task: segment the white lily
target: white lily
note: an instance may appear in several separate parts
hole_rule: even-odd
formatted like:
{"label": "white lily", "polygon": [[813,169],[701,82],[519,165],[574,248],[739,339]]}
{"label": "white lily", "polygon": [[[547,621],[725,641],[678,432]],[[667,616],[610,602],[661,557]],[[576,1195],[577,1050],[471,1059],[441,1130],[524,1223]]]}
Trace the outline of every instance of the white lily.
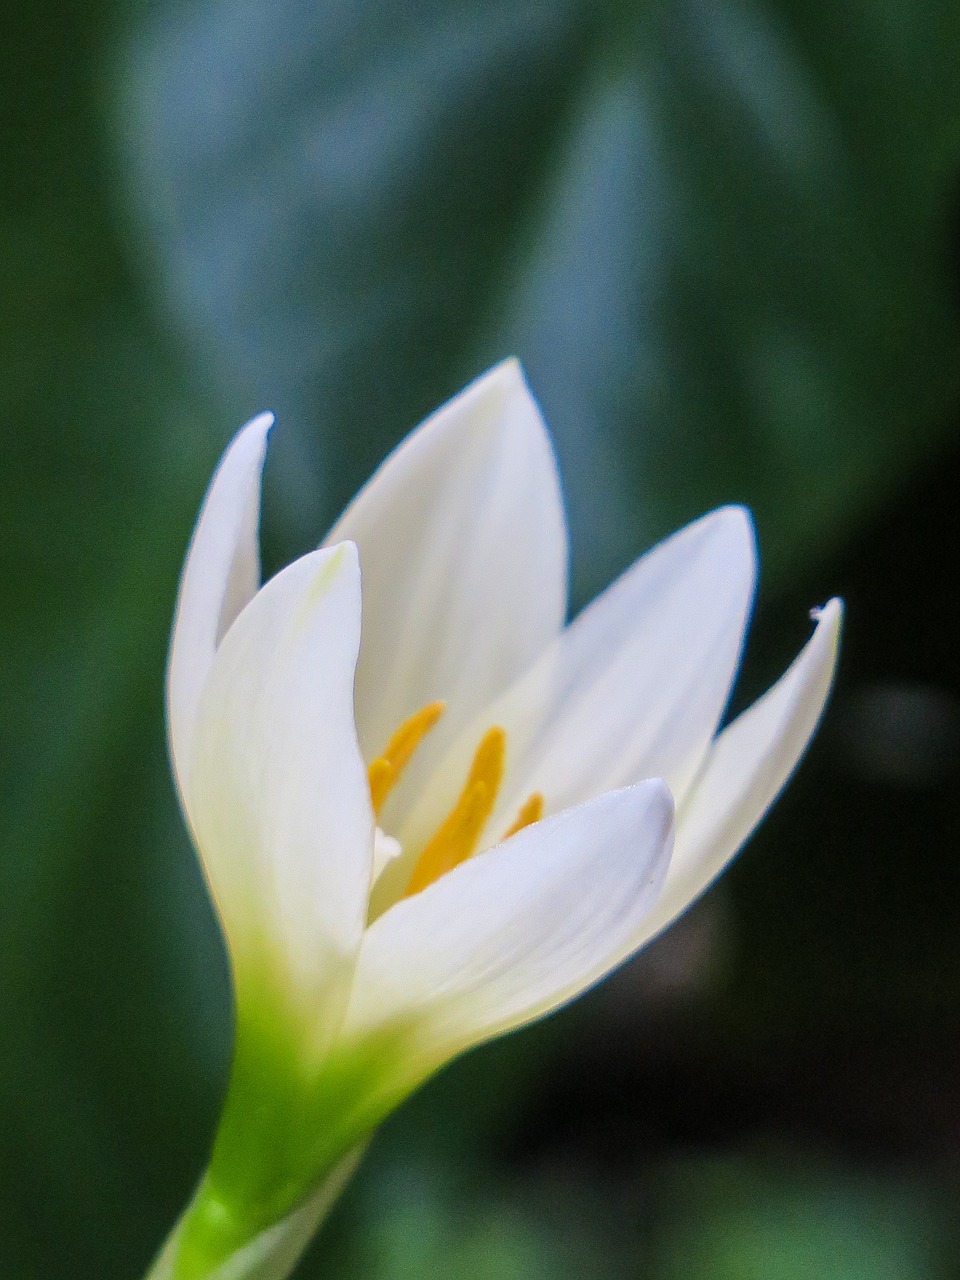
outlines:
{"label": "white lily", "polygon": [[280,1279],[292,1266],[337,1178],[385,1114],[441,1064],[469,1046],[547,1013],[588,987],[661,931],[709,885],[751,832],[793,769],[820,716],[835,665],[841,609],[837,600],[820,609],[812,637],[778,684],[717,734],[739,660],[755,582],[754,540],[747,512],[729,507],[701,519],[651,550],[565,629],[567,548],[560,490],[549,439],[518,365],[511,360],[479,379],[405,440],[358,495],[322,546],[258,586],[259,480],[271,418],[248,423],[229,447],[206,497],[183,572],[168,671],[168,731],[180,795],[228,943],[236,992],[237,1040],[232,1081],[210,1168],[195,1200],[156,1265],[153,1276]]}

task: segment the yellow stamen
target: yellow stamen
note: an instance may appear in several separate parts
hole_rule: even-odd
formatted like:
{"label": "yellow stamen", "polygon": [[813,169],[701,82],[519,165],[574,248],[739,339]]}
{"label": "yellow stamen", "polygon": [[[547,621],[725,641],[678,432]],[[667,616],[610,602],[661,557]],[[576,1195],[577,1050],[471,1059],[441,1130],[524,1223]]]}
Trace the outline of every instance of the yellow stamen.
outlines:
{"label": "yellow stamen", "polygon": [[390,789],[393,779],[393,770],[389,762],[384,757],[376,757],[368,767],[368,783],[375,813],[379,814],[380,809]]}
{"label": "yellow stamen", "polygon": [[502,838],[506,839],[514,835],[525,827],[539,821],[543,816],[545,804],[543,793],[533,792],[523,803],[514,822],[507,830]]}
{"label": "yellow stamen", "polygon": [[485,825],[494,807],[503,776],[506,747],[506,733],[498,726],[493,726],[484,736],[477,749],[467,778],[458,800],[440,827],[424,848],[415,865],[405,896],[409,896],[422,890],[471,856],[475,849]]}
{"label": "yellow stamen", "polygon": [[445,702],[437,701],[425,705],[402,723],[392,736],[382,754],[374,759],[368,767],[368,779],[374,812],[378,816],[383,804],[409,760],[427,732],[434,727],[445,709]]}

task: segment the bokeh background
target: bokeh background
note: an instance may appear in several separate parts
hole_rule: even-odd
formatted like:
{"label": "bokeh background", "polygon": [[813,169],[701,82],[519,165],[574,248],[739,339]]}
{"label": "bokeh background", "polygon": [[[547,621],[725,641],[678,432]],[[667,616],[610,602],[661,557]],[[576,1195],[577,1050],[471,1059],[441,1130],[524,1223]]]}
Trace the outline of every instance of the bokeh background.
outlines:
{"label": "bokeh background", "polygon": [[670,936],[570,1010],[456,1063],[391,1120],[300,1274],[306,1279],[623,1280],[940,1280],[957,1274],[960,1131],[960,618],[958,614],[960,359],[960,9],[950,0],[388,0],[35,0],[0,15],[0,707],[0,1273],[8,1280],[125,1280],[140,1275],[199,1172],[215,1121],[229,1054],[229,997],[223,952],[173,800],[164,754],[160,685],[180,557],[212,465],[233,428],[263,406],[280,415],[265,488],[268,567],[315,542],[381,454],[424,414],[501,355],[519,353],[555,433],[567,487],[578,605],[661,533],[721,501],[743,500],[755,509],[765,569],[737,706],[771,680],[808,634],[807,608],[841,592],[850,613],[835,701],[799,776],[729,876]]}

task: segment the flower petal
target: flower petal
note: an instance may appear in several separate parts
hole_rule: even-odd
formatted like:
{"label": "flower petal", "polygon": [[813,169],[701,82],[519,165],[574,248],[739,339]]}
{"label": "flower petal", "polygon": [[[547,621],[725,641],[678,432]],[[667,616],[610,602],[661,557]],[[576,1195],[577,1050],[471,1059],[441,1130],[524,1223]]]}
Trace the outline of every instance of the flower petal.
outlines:
{"label": "flower petal", "polygon": [[584,610],[526,675],[484,712],[456,744],[406,825],[396,831],[405,849],[416,851],[441,819],[461,783],[480,733],[491,724],[503,725],[507,734],[507,769],[499,804],[487,832],[488,842],[507,829],[528,794],[542,792],[549,813],[571,807],[594,795],[653,776],[664,778],[678,800],[698,768],[716,728],[738,666],[755,582],[756,566],[752,523],[743,508],[730,507],[714,512],[681,530],[639,559],[624,575]]}
{"label": "flower petal", "polygon": [[543,421],[516,361],[509,360],[480,378],[415,430],[385,462],[335,526],[327,541],[349,538],[358,544],[363,575],[363,641],[357,676],[357,724],[366,758],[376,756],[398,725],[425,703],[445,699],[448,711],[418,751],[390,804],[403,809],[403,794],[414,794],[457,730],[519,674],[558,632],[565,617],[567,558],[566,533],[556,465]]}
{"label": "flower petal", "polygon": [[818,612],[816,630],[802,651],[775,685],[722,731],[712,746],[701,775],[678,814],[676,846],[664,889],[643,926],[642,942],[661,931],[713,882],[746,840],[778,794],[801,757],[814,732],[829,693],[836,663],[842,614],[841,601],[833,599]]}
{"label": "flower petal", "polygon": [[199,700],[220,639],[259,586],[258,530],[261,475],[272,414],[261,414],[241,429],[227,449],[209,485],[190,544],[180,582],[167,673],[168,732],[174,769],[182,794],[185,771],[190,760]]}
{"label": "flower petal", "polygon": [[220,645],[203,694],[196,728],[194,757],[186,785],[197,845],[227,936],[238,982],[271,980],[323,1028],[338,1017],[364,923],[371,866],[374,825],[364,765],[359,753],[353,721],[353,681],[360,629],[360,586],[356,550],[350,543],[302,557],[266,584],[234,623]]}
{"label": "flower petal", "polygon": [[344,1033],[362,1035],[394,1021],[413,1020],[417,1070],[428,1070],[463,1048],[549,1012],[601,978],[623,954],[624,941],[633,936],[663,880],[670,854],[673,806],[667,787],[658,780],[648,780],[530,826],[499,846],[464,863],[421,892],[399,902],[371,925],[364,937]]}

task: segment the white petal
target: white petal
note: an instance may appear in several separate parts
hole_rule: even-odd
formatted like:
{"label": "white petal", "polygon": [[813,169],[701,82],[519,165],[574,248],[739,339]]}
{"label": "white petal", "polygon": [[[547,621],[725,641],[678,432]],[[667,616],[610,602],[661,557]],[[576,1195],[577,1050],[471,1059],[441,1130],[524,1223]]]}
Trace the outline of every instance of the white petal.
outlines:
{"label": "white petal", "polygon": [[356,740],[351,699],[360,625],[360,582],[355,547],[345,544],[302,557],[271,580],[240,615],[221,643],[205,687],[196,729],[194,758],[186,784],[197,844],[231,949],[239,983],[249,969],[261,981],[263,966],[324,1030],[339,1014],[364,922],[373,846],[373,820],[365,771]]}
{"label": "white petal", "polygon": [[263,413],[246,425],[235,437],[216,470],[203,503],[181,576],[167,672],[168,728],[173,764],[182,793],[183,778],[191,753],[198,703],[220,639],[259,586],[258,529],[261,473],[272,415]]}
{"label": "white petal", "polygon": [[447,712],[413,759],[396,798],[402,810],[402,793],[413,793],[459,727],[529,665],[562,626],[566,605],[567,548],[564,518],[555,461],[542,419],[516,361],[497,366],[434,414],[390,456],[337,523],[328,540],[352,539],[359,547],[363,578],[363,641],[357,680],[357,720],[361,744],[368,759],[382,750],[393,730],[419,707],[436,699],[447,700]]}
{"label": "white petal", "polygon": [[369,1032],[394,1021],[412,1020],[418,1067],[427,1069],[463,1048],[549,1012],[602,977],[621,956],[625,939],[632,937],[664,878],[672,837],[672,800],[662,781],[654,780],[609,794],[527,828],[503,844],[462,864],[420,893],[397,903],[369,928],[364,938],[344,1034]]}
{"label": "white petal", "polygon": [[702,774],[678,814],[676,846],[664,890],[643,926],[642,943],[663,929],[711,884],[742,845],[777,796],[802,755],[813,734],[830,691],[837,656],[842,610],[841,601],[831,600],[819,613],[814,635],[781,678],[768,692],[725,728],[713,744]]}
{"label": "white petal", "polygon": [[647,553],[582,613],[524,677],[482,715],[459,740],[398,836],[412,857],[439,822],[461,784],[480,733],[492,723],[507,730],[507,771],[498,808],[487,836],[492,840],[509,825],[521,803],[533,790],[543,793],[549,813],[568,808],[604,791],[654,776],[664,778],[678,801],[699,766],[719,722],[739,662],[756,576],[754,537],[749,515],[740,507],[719,510],[691,524]]}

